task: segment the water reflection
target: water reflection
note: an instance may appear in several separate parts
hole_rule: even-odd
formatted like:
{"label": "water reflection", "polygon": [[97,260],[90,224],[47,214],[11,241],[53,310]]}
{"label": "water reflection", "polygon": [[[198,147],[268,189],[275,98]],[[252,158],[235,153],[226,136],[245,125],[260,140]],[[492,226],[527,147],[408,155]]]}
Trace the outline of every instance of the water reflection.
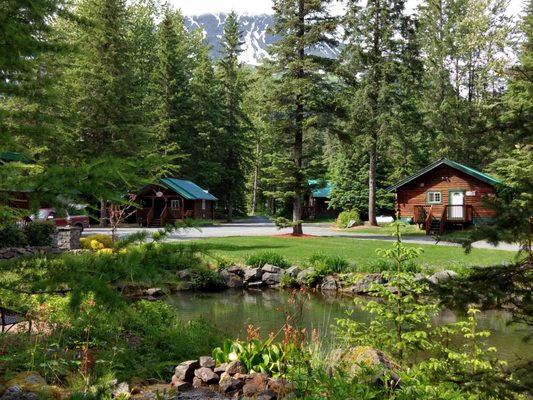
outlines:
{"label": "water reflection", "polygon": [[[264,338],[271,332],[277,332],[283,325],[290,295],[290,291],[268,290],[228,290],[223,292],[213,293],[182,293],[169,299],[170,303],[177,309],[184,320],[203,318],[230,336],[242,339],[246,337],[246,326],[250,324],[260,328]],[[370,316],[354,303],[353,299],[311,293],[305,298],[302,325],[309,331],[316,329],[322,339],[327,342],[332,336],[332,326],[337,318],[345,318],[347,310],[351,312],[350,318],[366,323],[370,322]],[[513,359],[518,355],[522,357],[528,354],[533,354],[533,345],[522,341],[529,328],[514,324],[509,326],[510,314],[499,311],[485,311],[478,315],[480,329],[492,331],[492,336],[488,339],[489,345],[497,347],[500,358]],[[466,315],[449,310],[443,310],[435,320],[436,324],[452,323],[465,319]]]}

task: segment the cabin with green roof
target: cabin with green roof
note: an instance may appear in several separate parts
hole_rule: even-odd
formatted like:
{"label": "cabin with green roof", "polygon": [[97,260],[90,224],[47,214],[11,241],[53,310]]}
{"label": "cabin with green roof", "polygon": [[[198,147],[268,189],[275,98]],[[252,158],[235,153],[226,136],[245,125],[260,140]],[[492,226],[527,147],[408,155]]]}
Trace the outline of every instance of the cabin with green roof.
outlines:
{"label": "cabin with green roof", "polygon": [[331,183],[326,181],[315,179],[308,179],[309,191],[303,210],[303,219],[313,219],[319,217],[336,217],[337,212],[329,207],[329,203],[332,189]]}
{"label": "cabin with green roof", "polygon": [[140,193],[135,196],[135,201],[139,203],[140,207],[137,211],[136,215],[137,223],[142,226],[155,227],[161,227],[167,224],[182,220],[186,218],[201,219],[214,219],[214,208],[217,198],[191,181],[174,178],[162,178],[158,184],[150,185],[143,188]]}
{"label": "cabin with green roof", "polygon": [[481,224],[495,217],[495,210],[486,203],[486,198],[495,195],[495,187],[502,182],[494,178],[470,167],[447,159],[442,159],[408,176],[388,189],[396,193],[396,205],[401,218],[419,224],[429,234],[442,234],[448,230],[463,229],[470,225]]}

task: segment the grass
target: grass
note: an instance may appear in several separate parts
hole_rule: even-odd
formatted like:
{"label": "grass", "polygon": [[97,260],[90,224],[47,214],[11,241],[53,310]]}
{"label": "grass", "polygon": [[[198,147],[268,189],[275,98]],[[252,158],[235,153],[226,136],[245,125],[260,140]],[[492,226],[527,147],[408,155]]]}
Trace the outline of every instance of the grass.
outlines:
{"label": "grass", "polygon": [[[390,247],[391,243],[386,241],[344,238],[304,237],[300,238],[282,237],[227,237],[221,238],[202,239],[199,243],[213,254],[219,255],[236,262],[243,262],[245,258],[254,253],[268,250],[276,252],[283,256],[296,265],[303,265],[313,253],[322,253],[326,255],[343,257],[357,265],[365,265],[376,261],[378,257],[376,253],[377,249]],[[466,254],[462,248],[457,247],[440,246],[429,244],[427,245],[409,245],[407,246],[423,248],[423,252],[419,260],[421,265],[435,269],[460,269],[467,266],[484,266],[512,262],[517,253],[501,250],[473,249],[470,254]]]}
{"label": "grass", "polygon": [[[342,231],[350,233],[359,234],[369,234],[389,236],[393,236],[396,231],[395,227],[388,224],[386,225],[381,225],[377,227],[365,226],[360,226],[352,228],[346,229],[342,229]],[[408,236],[426,236],[425,230],[420,229],[417,225],[406,225],[402,230],[402,234]]]}

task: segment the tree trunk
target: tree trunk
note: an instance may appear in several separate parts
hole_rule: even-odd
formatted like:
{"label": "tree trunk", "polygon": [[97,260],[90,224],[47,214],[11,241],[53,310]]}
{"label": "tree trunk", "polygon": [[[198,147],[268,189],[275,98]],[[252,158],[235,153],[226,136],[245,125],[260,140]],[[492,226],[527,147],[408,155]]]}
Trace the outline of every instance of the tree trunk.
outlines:
{"label": "tree trunk", "polygon": [[373,226],[377,226],[376,213],[376,175],[377,153],[377,148],[376,139],[374,136],[370,151],[369,164],[369,194],[368,217],[369,223]]}
{"label": "tree trunk", "polygon": [[257,200],[258,182],[259,166],[258,162],[259,154],[259,143],[257,143],[256,146],[256,153],[257,159],[254,168],[253,186],[252,201],[251,214],[255,216],[257,205]]}
{"label": "tree trunk", "polygon": [[107,207],[107,203],[104,199],[100,199],[100,227],[107,227],[108,225],[108,218]]}
{"label": "tree trunk", "polygon": [[[302,216],[302,201],[303,203],[302,184],[303,179],[302,172],[303,146],[303,127],[304,113],[303,100],[299,94],[296,99],[295,134],[293,148],[293,154],[295,174],[293,209],[293,235],[299,235],[303,234],[303,230],[301,222]],[[305,57],[305,49],[303,43],[303,38],[305,34],[305,19],[304,0],[298,0],[299,9],[298,30],[298,36],[300,39],[298,45],[298,56],[300,63],[297,75],[300,80],[304,75],[303,64]]]}

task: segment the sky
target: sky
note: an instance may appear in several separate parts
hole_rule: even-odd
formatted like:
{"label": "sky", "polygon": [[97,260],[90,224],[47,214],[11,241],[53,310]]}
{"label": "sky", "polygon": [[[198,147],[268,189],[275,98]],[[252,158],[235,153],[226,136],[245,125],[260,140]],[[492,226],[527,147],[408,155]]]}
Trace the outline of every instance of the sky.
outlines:
{"label": "sky", "polygon": [[[195,15],[207,13],[227,12],[234,10],[240,13],[255,14],[265,13],[272,14],[272,0],[169,0],[186,15]],[[509,15],[518,15],[522,7],[522,0],[510,0]],[[407,6],[408,10],[414,9],[419,0],[407,0]],[[338,13],[342,8],[338,2],[334,7]]]}

